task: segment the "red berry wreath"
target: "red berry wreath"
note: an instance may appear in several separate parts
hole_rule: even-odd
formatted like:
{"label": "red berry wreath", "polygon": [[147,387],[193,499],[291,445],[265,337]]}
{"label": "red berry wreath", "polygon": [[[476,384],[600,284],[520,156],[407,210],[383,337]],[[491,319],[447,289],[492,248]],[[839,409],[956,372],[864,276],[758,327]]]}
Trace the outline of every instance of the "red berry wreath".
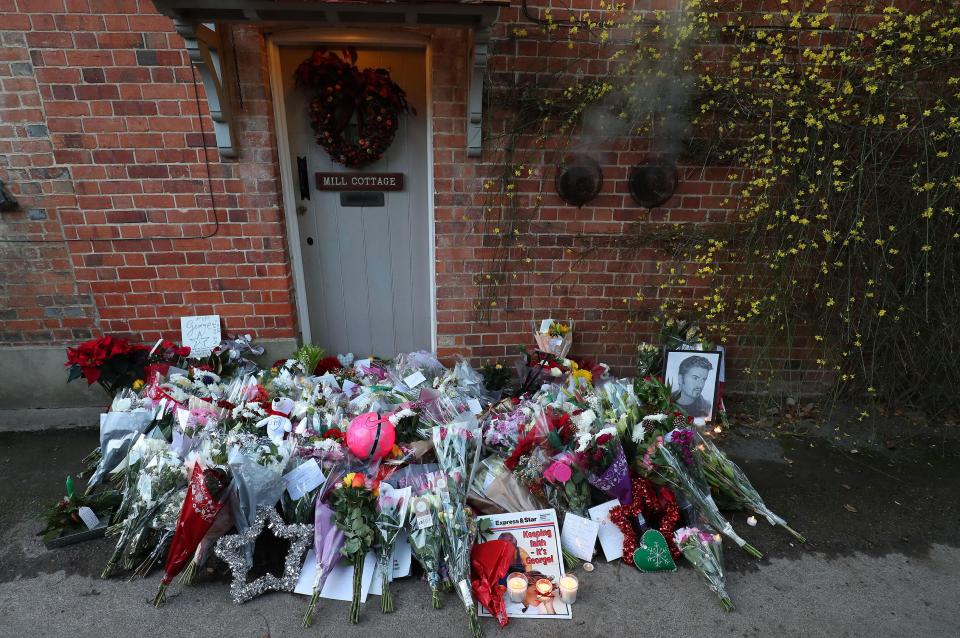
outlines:
{"label": "red berry wreath", "polygon": [[[381,68],[366,68],[362,70],[356,66],[357,53],[354,47],[347,47],[341,55],[318,48],[311,57],[301,63],[294,74],[297,87],[315,91],[315,96],[310,104],[310,121],[318,142],[328,153],[332,160],[350,168],[362,168],[380,159],[391,144],[397,131],[399,117],[402,113],[415,112],[407,103],[405,92],[391,78],[388,70]],[[355,139],[347,135],[347,128],[356,113],[357,134]]]}

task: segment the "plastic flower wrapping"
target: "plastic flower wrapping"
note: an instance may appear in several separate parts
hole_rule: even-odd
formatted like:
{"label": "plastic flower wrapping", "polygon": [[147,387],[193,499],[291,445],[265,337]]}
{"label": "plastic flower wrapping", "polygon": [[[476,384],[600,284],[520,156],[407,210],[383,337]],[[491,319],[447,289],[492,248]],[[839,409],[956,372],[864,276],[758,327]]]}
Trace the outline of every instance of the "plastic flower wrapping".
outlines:
{"label": "plastic flower wrapping", "polygon": [[[304,556],[290,554],[286,563],[272,567],[284,576],[245,584],[245,574],[254,564],[257,531],[282,521],[296,548],[313,547],[310,582],[297,590],[309,596],[304,625],[334,609],[319,602],[329,575],[340,565],[354,573],[349,619],[362,623],[361,582],[368,556],[374,556],[382,592],[381,611],[393,612],[394,556],[399,544],[407,544],[425,580],[422,590],[436,608],[453,592],[468,615],[465,631],[478,637],[484,629],[481,606],[505,621],[503,570],[524,562],[506,546],[481,545],[482,515],[555,509],[558,522],[568,513],[586,517],[591,507],[618,499],[610,514],[625,533],[625,560],[647,528],[662,532],[728,608],[732,604],[723,576],[721,537],[759,556],[720,510],[727,505],[749,509],[802,538],[768,507],[742,470],[723,452],[709,430],[688,418],[672,403],[669,387],[656,377],[613,378],[604,364],[550,352],[525,351],[518,362],[484,362],[496,375],[482,374],[461,357],[447,364],[423,350],[386,359],[331,353],[306,345],[288,358],[261,367],[252,360],[260,350],[247,337],[226,340],[208,358],[190,358],[189,350],[169,341],[154,349],[106,339],[70,351],[71,374],[97,379],[111,376],[112,406],[101,420],[99,446],[88,458],[87,502],[114,504],[101,515],[117,544],[103,571],[105,579],[125,570],[143,578],[162,570],[156,604],[178,604],[166,592],[207,578],[207,570],[231,570],[243,590],[234,597],[239,603],[267,590],[292,591],[304,566]],[[539,337],[570,342],[573,322],[556,321]],[[548,607],[559,594],[555,588],[530,595]],[[229,564],[208,560],[223,545]],[[645,347],[645,366],[653,365],[655,352]],[[74,493],[58,511],[80,502]],[[496,379],[497,389],[488,389],[486,379]],[[52,526],[66,517],[52,516]]]}

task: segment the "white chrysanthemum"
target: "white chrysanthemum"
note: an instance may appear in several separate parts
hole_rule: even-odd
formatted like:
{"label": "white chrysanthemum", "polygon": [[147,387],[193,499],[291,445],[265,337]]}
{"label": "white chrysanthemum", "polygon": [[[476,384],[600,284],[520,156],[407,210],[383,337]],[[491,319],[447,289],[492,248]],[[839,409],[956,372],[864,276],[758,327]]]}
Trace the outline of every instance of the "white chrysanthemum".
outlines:
{"label": "white chrysanthemum", "polygon": [[669,418],[669,416],[665,414],[659,413],[657,414],[649,415],[644,417],[643,421],[666,422]]}
{"label": "white chrysanthemum", "polygon": [[583,432],[578,434],[577,435],[577,441],[578,443],[576,451],[579,452],[584,452],[589,446],[593,441],[593,435],[589,432]]}
{"label": "white chrysanthemum", "polygon": [[646,435],[645,429],[642,422],[636,424],[633,429],[631,438],[634,443],[638,444],[642,443]]}
{"label": "white chrysanthemum", "polygon": [[579,433],[588,432],[592,424],[596,421],[597,417],[593,410],[587,410],[577,415],[573,415],[572,419]]}
{"label": "white chrysanthemum", "polygon": [[409,417],[416,416],[417,413],[413,410],[409,408],[405,408],[393,414],[389,417],[389,421],[396,426],[400,420],[404,419]]}

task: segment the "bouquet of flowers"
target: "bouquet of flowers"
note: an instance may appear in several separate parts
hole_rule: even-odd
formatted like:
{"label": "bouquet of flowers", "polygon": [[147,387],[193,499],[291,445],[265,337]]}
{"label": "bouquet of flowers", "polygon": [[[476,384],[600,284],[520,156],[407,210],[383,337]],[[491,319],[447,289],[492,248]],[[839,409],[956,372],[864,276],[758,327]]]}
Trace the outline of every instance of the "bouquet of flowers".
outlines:
{"label": "bouquet of flowers", "polygon": [[720,536],[692,527],[686,527],[674,531],[674,540],[684,557],[705,580],[709,588],[717,594],[724,609],[728,611],[733,610],[733,604],[725,588],[725,579],[723,571],[722,550]]}
{"label": "bouquet of flowers", "polygon": [[578,449],[577,459],[585,466],[589,483],[612,498],[618,499],[621,504],[629,505],[632,500],[630,476],[626,457],[615,427],[605,427],[596,434],[583,450]]}
{"label": "bouquet of flowers", "polygon": [[560,381],[564,376],[570,372],[570,365],[566,359],[542,350],[527,351],[525,348],[521,348],[522,360],[517,363],[517,371],[520,382],[519,395],[538,390],[543,383]]}
{"label": "bouquet of flowers", "polygon": [[[146,409],[138,408],[130,411],[113,409],[102,418],[100,429],[100,459],[95,471],[88,481],[87,485],[86,494],[90,494],[95,486],[99,485],[106,474],[114,470],[127,456],[132,446],[153,421],[153,412]],[[115,404],[122,403],[128,399],[114,400]]]}
{"label": "bouquet of flowers", "polygon": [[[188,586],[193,584],[197,571],[207,560],[214,549],[217,541],[234,527],[233,508],[233,499],[229,498],[218,513],[213,523],[204,535],[197,547],[189,564],[184,568],[178,581],[181,585]],[[237,492],[235,490],[231,492],[231,496]]]}
{"label": "bouquet of flowers", "polygon": [[723,452],[717,447],[713,441],[698,431],[696,435],[697,440],[696,453],[705,478],[711,487],[738,506],[748,508],[765,517],[771,525],[779,525],[789,532],[798,542],[805,543],[805,538],[789,526],[785,520],[770,510],[742,470]]}
{"label": "bouquet of flowers", "polygon": [[[325,582],[336,565],[340,556],[345,540],[345,534],[335,522],[335,512],[324,500],[325,491],[317,498],[315,508],[314,539],[314,555],[316,563],[316,570],[312,590],[313,591],[309,605],[303,619],[303,627],[309,627],[312,623],[314,610]],[[340,479],[330,476],[331,485],[339,483]]]}
{"label": "bouquet of flowers", "polygon": [[379,486],[373,479],[361,472],[349,472],[331,494],[331,503],[337,527],[343,532],[345,541],[340,550],[341,555],[353,565],[353,593],[350,614],[350,621],[355,624],[359,622],[359,611],[364,558],[375,542],[377,533],[375,522],[377,515],[376,504],[379,493]]}
{"label": "bouquet of flowers", "polygon": [[401,489],[393,489],[388,483],[381,483],[377,506],[376,526],[380,540],[377,551],[378,564],[382,575],[382,591],[381,600],[383,613],[392,613],[395,609],[389,589],[389,583],[392,579],[393,563],[392,559],[394,545],[398,535],[405,523],[412,489],[408,487]]}
{"label": "bouquet of flowers", "polygon": [[[232,522],[239,533],[248,529],[254,521],[258,508],[264,506],[274,506],[280,498],[285,488],[281,475],[285,465],[285,455],[289,450],[279,450],[265,437],[261,437],[240,431],[228,434],[227,462],[236,487],[230,494]],[[252,566],[253,547],[248,545],[244,551],[247,567]]]}
{"label": "bouquet of flowers", "polygon": [[471,585],[471,548],[475,534],[466,501],[473,467],[477,462],[479,451],[479,430],[461,422],[455,422],[447,426],[440,426],[433,429],[433,441],[439,465],[446,478],[445,485],[440,484],[438,489],[442,508],[444,555],[450,578],[455,585],[468,614],[473,635],[478,638],[482,635]]}
{"label": "bouquet of flowers", "polygon": [[507,456],[514,450],[521,436],[526,433],[528,420],[532,411],[522,406],[516,406],[511,411],[491,414],[490,418],[485,421],[483,427],[483,442],[486,447],[497,450]]}
{"label": "bouquet of flowers", "polygon": [[549,319],[540,323],[534,331],[534,337],[539,350],[550,353],[561,358],[565,358],[572,345],[572,341],[573,321],[566,324],[558,322]]}
{"label": "bouquet of flowers", "polygon": [[480,367],[479,371],[483,378],[485,386],[488,392],[495,393],[504,390],[509,383],[511,375],[510,368],[498,362],[488,363]]}
{"label": "bouquet of flowers", "polygon": [[[573,454],[569,453],[561,453],[548,459],[542,472],[542,493],[548,504],[557,510],[558,517],[563,517],[566,512],[571,512],[580,516],[584,516],[591,503],[589,485],[586,475]],[[527,473],[531,471],[534,466],[528,466]]]}
{"label": "bouquet of flowers", "polygon": [[158,607],[164,600],[166,588],[183,569],[191,559],[201,541],[214,522],[225,500],[223,497],[229,483],[229,477],[224,470],[214,467],[205,467],[199,462],[195,464],[185,498],[176,523],[176,529],[169,549],[162,579],[153,604]]}
{"label": "bouquet of flowers", "polygon": [[651,412],[671,413],[676,411],[670,384],[659,377],[651,375],[639,377],[634,380],[634,393],[639,403],[646,411]]}
{"label": "bouquet of flowers", "polygon": [[102,574],[103,579],[110,576],[124,552],[132,548],[141,532],[146,529],[153,519],[171,502],[178,505],[184,501],[178,499],[187,483],[186,470],[180,458],[175,455],[165,440],[152,437],[142,437],[131,449],[131,455],[138,457],[132,462],[128,459],[124,496],[115,518],[120,521],[107,529],[106,536],[119,535],[117,544]]}
{"label": "bouquet of flowers", "polygon": [[694,472],[669,449],[665,442],[659,442],[658,447],[661,464],[657,470],[660,477],[676,486],[710,524],[733,541],[746,552],[758,559],[762,558],[762,554],[754,547],[737,534],[730,523],[725,519],[711,496],[709,488],[703,484],[698,475]]}
{"label": "bouquet of flowers", "polygon": [[637,347],[637,377],[642,378],[652,374],[655,370],[659,368],[658,364],[661,356],[661,350],[656,345],[644,342]]}
{"label": "bouquet of flowers", "polygon": [[416,493],[412,498],[407,526],[413,555],[424,570],[431,592],[432,606],[436,609],[441,609],[440,589],[441,581],[440,572],[442,563],[443,541],[439,511],[441,507],[439,497],[429,489],[428,485],[432,482],[432,477],[418,477]]}

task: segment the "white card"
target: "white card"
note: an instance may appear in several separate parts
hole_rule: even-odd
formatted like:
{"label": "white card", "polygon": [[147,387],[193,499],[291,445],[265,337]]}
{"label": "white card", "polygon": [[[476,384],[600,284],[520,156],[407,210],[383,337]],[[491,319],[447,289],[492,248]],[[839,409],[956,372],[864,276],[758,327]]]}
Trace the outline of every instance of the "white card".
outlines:
{"label": "white card", "polygon": [[93,529],[100,526],[100,521],[91,508],[83,506],[78,509],[78,514],[88,529],[92,530]]}
{"label": "white card", "polygon": [[623,556],[623,545],[624,537],[622,532],[609,518],[609,513],[612,508],[620,505],[619,500],[615,499],[589,509],[588,512],[591,519],[600,524],[598,536],[606,560],[611,561],[619,559]]}
{"label": "white card", "polygon": [[345,379],[343,383],[342,389],[345,394],[350,395],[352,394],[352,390],[357,387],[357,384],[349,380]]}
{"label": "white card", "polygon": [[316,460],[317,459],[310,459],[284,475],[283,479],[286,485],[287,490],[293,500],[297,500],[301,498],[310,491],[320,486],[326,480]]}
{"label": "white card", "polygon": [[191,347],[190,357],[195,359],[209,356],[213,348],[221,343],[220,315],[207,315],[205,316],[181,317],[181,327],[182,345]]}
{"label": "white card", "polygon": [[561,532],[561,544],[569,553],[576,557],[588,562],[592,560],[595,546],[600,526],[597,522],[584,518],[572,513],[566,512]]}
{"label": "white card", "polygon": [[553,322],[553,318],[548,318],[541,321],[539,332],[541,334],[548,334],[549,329]]}
{"label": "white card", "polygon": [[176,407],[176,418],[178,423],[181,430],[182,431],[186,430],[188,426],[188,422],[190,415],[190,411],[179,407]]}
{"label": "white card", "polygon": [[418,371],[404,378],[404,382],[408,387],[412,389],[427,380],[421,371]]}
{"label": "white card", "polygon": [[478,399],[474,398],[470,398],[467,402],[468,406],[472,414],[478,415],[482,413],[482,408],[480,403]]}
{"label": "white card", "polygon": [[340,384],[339,383],[334,375],[328,372],[319,378],[320,382],[325,386],[340,388]]}
{"label": "white card", "polygon": [[[352,600],[353,584],[353,566],[342,557],[329,575],[320,593],[321,597],[348,602]],[[308,553],[294,592],[312,597],[313,591],[313,584],[316,573],[316,562],[314,550],[310,549]],[[368,552],[365,557],[361,579],[361,602],[366,602],[376,567],[376,558],[374,552]]]}

